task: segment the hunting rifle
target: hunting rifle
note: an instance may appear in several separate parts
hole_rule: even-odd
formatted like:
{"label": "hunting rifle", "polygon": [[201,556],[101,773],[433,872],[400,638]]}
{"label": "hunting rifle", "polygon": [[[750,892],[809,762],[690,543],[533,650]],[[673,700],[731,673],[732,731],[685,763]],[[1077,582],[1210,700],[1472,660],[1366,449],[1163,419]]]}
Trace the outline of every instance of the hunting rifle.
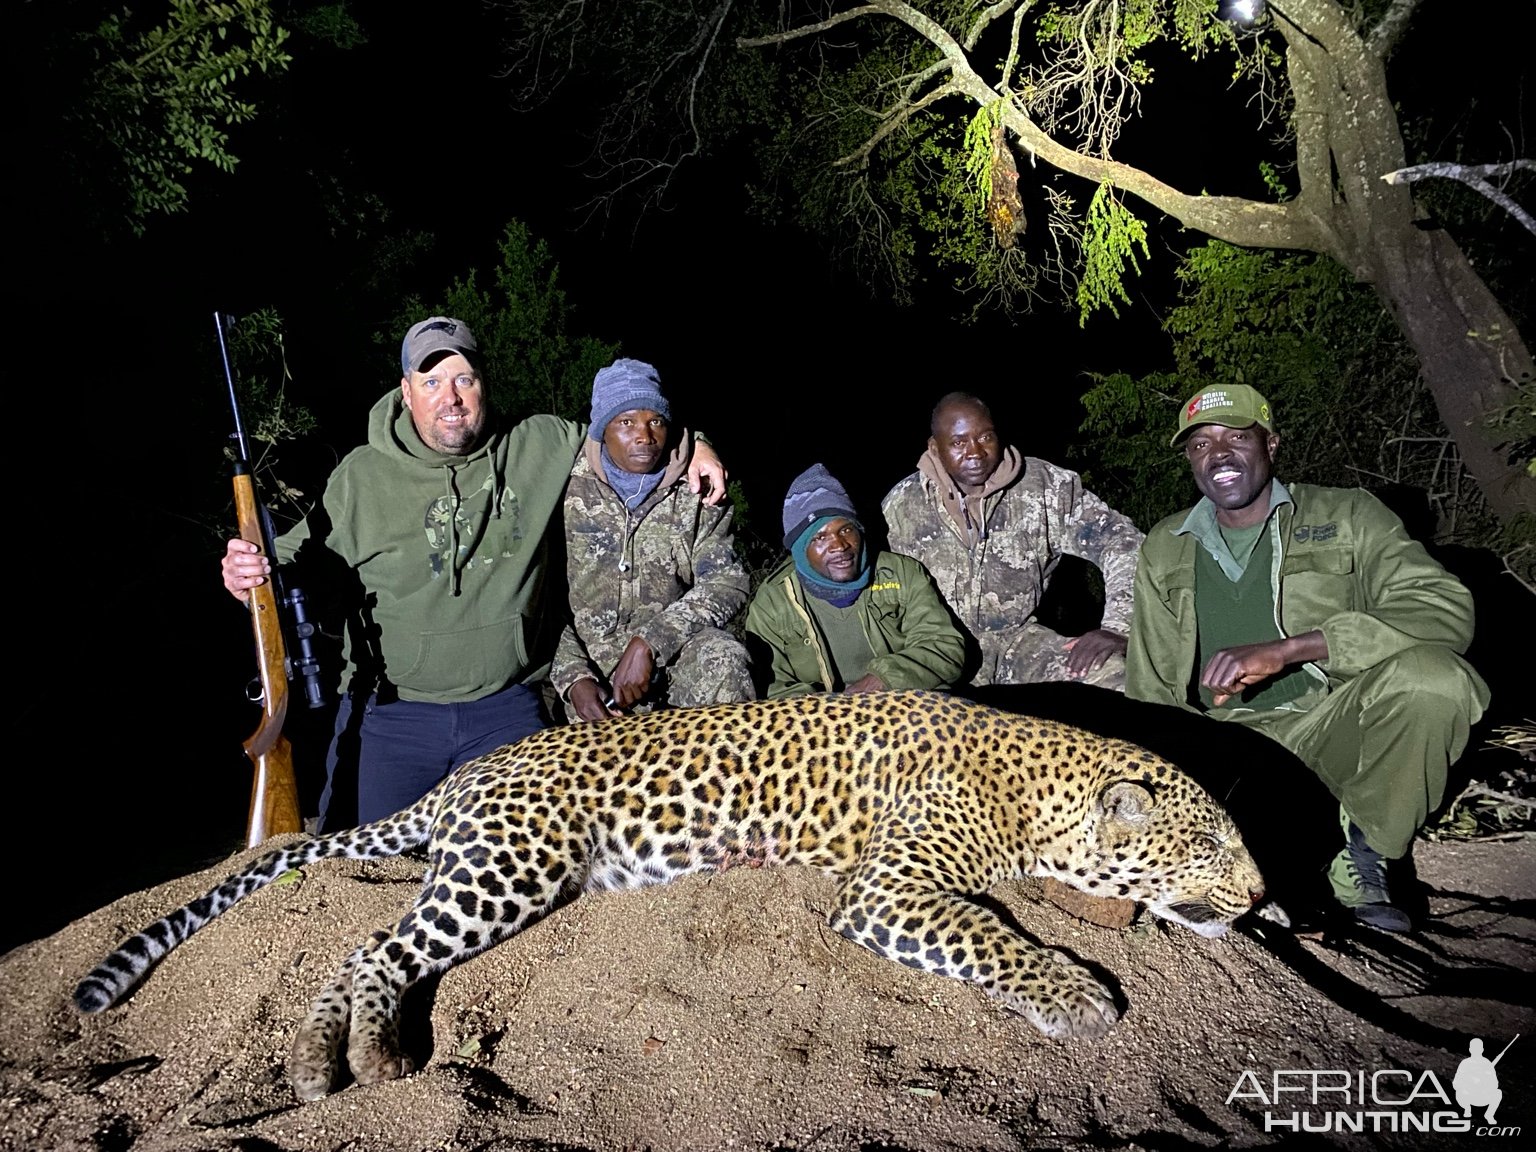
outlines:
{"label": "hunting rifle", "polygon": [[251,696],[262,704],[262,716],[255,730],[243,746],[254,767],[254,775],[247,829],[247,847],[254,847],[274,835],[302,831],[302,815],[290,743],[283,731],[288,708],[290,678],[302,678],[308,707],[319,708],[325,703],[319,668],[313,649],[314,625],[308,620],[303,591],[278,571],[273,546],[274,535],[266,507],[258,499],[226,341],[226,327],[233,319],[218,312],[214,314],[234,425],[233,493],[240,538],[257,546],[273,562],[271,578],[249,591],[248,602],[257,655],[259,694]]}

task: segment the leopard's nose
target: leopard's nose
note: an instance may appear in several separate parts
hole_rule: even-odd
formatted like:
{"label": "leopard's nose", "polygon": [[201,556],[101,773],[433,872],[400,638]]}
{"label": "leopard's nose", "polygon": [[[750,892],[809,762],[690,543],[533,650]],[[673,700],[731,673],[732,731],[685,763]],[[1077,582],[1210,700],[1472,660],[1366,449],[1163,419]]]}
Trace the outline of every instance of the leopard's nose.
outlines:
{"label": "leopard's nose", "polygon": [[1248,891],[1250,902],[1250,906],[1255,905],[1265,896],[1265,889],[1261,882],[1260,884],[1249,885]]}

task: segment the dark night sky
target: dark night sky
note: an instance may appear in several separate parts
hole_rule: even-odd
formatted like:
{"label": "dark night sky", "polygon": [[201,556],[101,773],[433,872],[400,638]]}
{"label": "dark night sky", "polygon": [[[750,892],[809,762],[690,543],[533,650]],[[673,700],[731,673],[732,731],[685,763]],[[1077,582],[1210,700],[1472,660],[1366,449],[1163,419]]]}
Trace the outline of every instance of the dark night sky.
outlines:
{"label": "dark night sky", "polygon": [[[688,422],[711,432],[756,515],[777,536],[778,506],[790,477],[823,459],[867,506],[911,468],[925,440],[928,409],[940,393],[959,386],[991,395],[1029,451],[1056,456],[1073,428],[1080,371],[1124,367],[1129,328],[1098,320],[1084,334],[1064,311],[968,328],[938,312],[897,311],[836,270],[809,241],[760,227],[742,211],[741,179],[722,165],[702,165],[682,182],[673,210],[609,232],[578,228],[571,206],[587,196],[569,129],[513,117],[491,35],[465,35],[454,53],[421,52],[421,10],[368,7],[366,47],[299,57],[261,121],[236,135],[237,173],[195,175],[189,213],[151,220],[147,235],[102,246],[79,226],[61,181],[27,181],[29,233],[49,255],[26,263],[52,353],[66,355],[80,402],[59,404],[67,432],[25,438],[18,462],[85,545],[81,556],[50,531],[49,558],[21,610],[45,625],[15,718],[64,758],[35,760],[40,835],[61,818],[109,867],[67,900],[30,888],[0,947],[44,933],[113,896],[223,857],[241,837],[251,772],[239,743],[255,727],[256,709],[242,695],[252,670],[248,623],[217,582],[218,541],[191,518],[223,471],[224,389],[212,341],[212,312],[275,307],[286,319],[293,397],[324,416],[327,443],[308,458],[326,460],[363,440],[367,405],[394,382],[365,336],[389,317],[367,313],[355,286],[359,246],[326,231],[314,173],[328,170],[388,201],[388,229],[432,231],[437,244],[408,286],[431,300],[472,265],[489,275],[503,226],[515,215],[550,244],[576,317],[574,326],[655,363]],[[448,0],[433,6],[433,22],[477,19],[476,0]],[[49,86],[29,88],[35,109],[23,122],[44,131]],[[1142,333],[1154,331],[1151,309],[1139,304]]]}
{"label": "dark night sky", "polygon": [[[711,432],[756,509],[776,505],[790,476],[819,458],[845,474],[856,496],[872,500],[909,470],[924,444],[928,409],[940,393],[962,387],[986,394],[1026,450],[1060,459],[1078,419],[1083,372],[1160,364],[1168,353],[1149,297],[1165,297],[1174,255],[1160,244],[1123,323],[1101,315],[1080,330],[1072,313],[1047,301],[1032,315],[966,325],[950,317],[967,307],[958,295],[935,289],[930,307],[907,311],[875,299],[808,239],[760,225],[746,212],[742,176],[722,162],[706,162],[684,172],[668,212],[614,221],[606,235],[596,226],[580,227],[574,207],[594,190],[575,165],[582,152],[564,105],[528,119],[512,114],[493,34],[465,36],[452,60],[419,58],[420,13],[368,10],[366,47],[297,60],[282,84],[286,109],[250,129],[236,176],[198,175],[191,213],[155,221],[142,244],[121,246],[110,272],[70,286],[82,311],[132,332],[173,329],[203,340],[214,307],[236,312],[274,305],[287,321],[294,398],[319,410],[340,450],[361,439],[366,403],[391,383],[351,317],[333,324],[338,304],[345,310],[356,249],[322,234],[313,171],[322,164],[386,198],[398,230],[430,230],[437,241],[408,286],[430,300],[472,265],[489,278],[502,226],[515,215],[551,246],[576,315],[573,328],[622,344],[624,354],[654,361],[689,422]],[[477,0],[435,4],[433,20],[482,20]],[[216,376],[217,365],[188,366]]]}
{"label": "dark night sky", "polygon": [[[78,386],[54,389],[39,431],[23,437],[19,467],[46,492],[45,556],[13,610],[42,627],[13,717],[52,753],[23,763],[43,791],[34,833],[62,821],[107,861],[106,891],[79,889],[70,905],[32,887],[1,946],[47,932],[112,895],[223,856],[242,833],[250,771],[239,745],[256,716],[241,694],[251,671],[248,624],[217,583],[218,543],[187,518],[221,464],[223,385],[210,343],[212,312],[274,307],[286,318],[294,398],[324,414],[330,448],[342,453],[363,439],[366,406],[394,382],[363,335],[389,318],[365,312],[355,285],[358,247],[325,231],[313,174],[328,169],[388,200],[391,229],[433,231],[437,244],[409,286],[430,300],[472,265],[489,275],[503,224],[515,215],[550,244],[581,331],[622,344],[624,353],[654,362],[689,423],[711,432],[760,521],[774,527],[786,481],[816,459],[828,463],[866,507],[911,468],[924,443],[928,408],[943,391],[963,387],[989,397],[1012,438],[1027,451],[1081,467],[1068,453],[1085,372],[1167,367],[1168,347],[1156,324],[1168,300],[1179,230],[1157,227],[1151,263],[1120,323],[1102,315],[1080,330],[1074,315],[1044,306],[1033,315],[966,326],[948,316],[963,305],[903,311],[873,299],[806,240],[761,226],[745,214],[740,175],[717,163],[686,173],[671,211],[602,233],[579,228],[571,206],[588,196],[564,109],[539,121],[514,118],[478,0],[441,0],[430,8],[365,6],[368,46],[298,57],[269,115],[236,138],[237,174],[195,176],[190,213],[151,221],[148,236],[101,247],[76,227],[45,163],[27,169],[14,238],[39,247],[17,289],[34,295],[42,346]],[[1196,187],[1206,162],[1261,139],[1240,103],[1163,85],[1146,109],[1172,108],[1182,131],[1139,129],[1126,142]],[[35,110],[19,119],[46,136],[49,76],[26,87]],[[423,22],[460,33],[446,46],[425,34]]]}

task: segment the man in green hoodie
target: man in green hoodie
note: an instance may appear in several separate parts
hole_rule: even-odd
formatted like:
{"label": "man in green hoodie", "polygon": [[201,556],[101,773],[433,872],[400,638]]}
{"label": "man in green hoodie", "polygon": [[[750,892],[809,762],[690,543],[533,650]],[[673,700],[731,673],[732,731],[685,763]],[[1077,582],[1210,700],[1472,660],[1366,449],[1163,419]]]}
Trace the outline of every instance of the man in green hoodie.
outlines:
{"label": "man in green hoodie", "polygon": [[1412,924],[1388,885],[1389,866],[1408,857],[1417,829],[1442,801],[1448,773],[1489,701],[1488,687],[1462,657],[1473,636],[1473,602],[1465,586],[1430,556],[1386,506],[1364,490],[1281,483],[1272,473],[1279,440],[1269,403],[1250,386],[1232,385],[1201,390],[1185,404],[1172,445],[1183,450],[1202,498],[1190,511],[1165,518],[1147,534],[1138,563],[1127,665],[1126,695],[1253,727],[1290,750],[1321,779],[1339,802],[1344,844],[1328,873],[1335,897],[1361,923],[1384,931],[1407,932]]}
{"label": "man in green hoodie", "polygon": [[[324,579],[345,566],[357,597],[349,623],[345,688],[328,757],[320,823],[324,830],[380,819],[416,801],[456,766],[548,725],[534,682],[545,674],[560,625],[559,608],[546,602],[547,532],[555,524],[567,479],[587,434],[587,426],[545,414],[508,427],[496,419],[478,369],[476,340],[462,321],[436,315],[411,326],[402,343],[402,381],[371,410],[367,444],[352,451],[330,475],[321,504],[275,544],[279,563],[297,562]],[[230,539],[222,565],[224,586],[239,600],[270,576],[270,562],[250,542]],[[709,504],[723,499],[725,475],[715,454],[701,443],[688,479],[695,492],[707,481]]]}

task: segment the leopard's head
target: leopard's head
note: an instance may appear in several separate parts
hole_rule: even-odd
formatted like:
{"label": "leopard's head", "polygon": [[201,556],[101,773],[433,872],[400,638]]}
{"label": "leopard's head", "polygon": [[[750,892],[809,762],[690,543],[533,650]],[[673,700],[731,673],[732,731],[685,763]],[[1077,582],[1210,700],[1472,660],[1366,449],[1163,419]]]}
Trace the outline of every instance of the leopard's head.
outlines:
{"label": "leopard's head", "polygon": [[[1264,897],[1264,879],[1228,813],[1193,781],[1168,764],[1163,770],[1103,783],[1088,803],[1088,810],[1068,848],[1073,865],[1069,873],[1049,867],[1050,874],[1092,895],[1139,900],[1155,915],[1183,925],[1205,937],[1223,936],[1232,922],[1255,906]],[[1061,856],[1060,849],[1046,855]]]}

